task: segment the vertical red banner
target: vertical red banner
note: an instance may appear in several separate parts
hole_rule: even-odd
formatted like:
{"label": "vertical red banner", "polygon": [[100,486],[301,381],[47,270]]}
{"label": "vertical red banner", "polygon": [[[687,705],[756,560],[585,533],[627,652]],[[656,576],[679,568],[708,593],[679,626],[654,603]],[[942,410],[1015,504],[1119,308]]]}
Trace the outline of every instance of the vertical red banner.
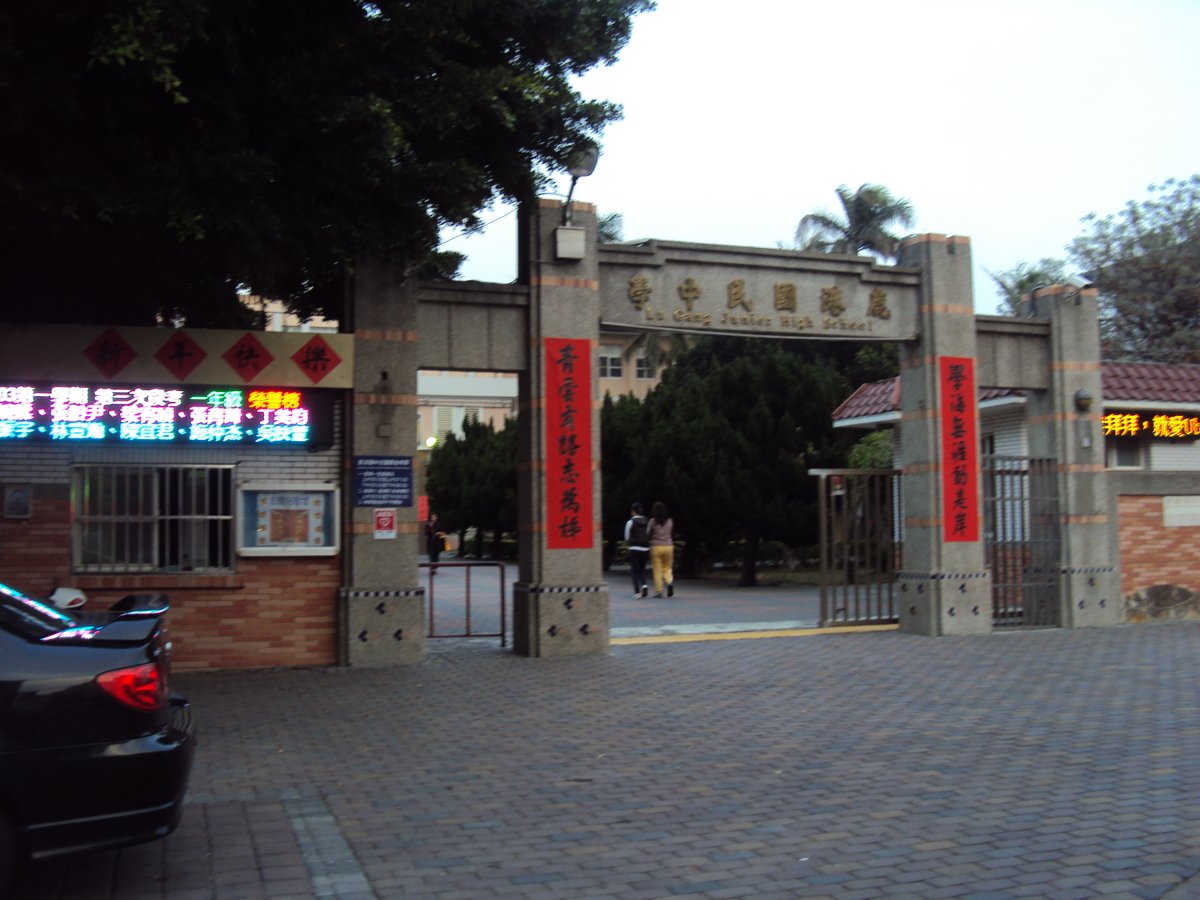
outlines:
{"label": "vertical red banner", "polygon": [[941,395],[942,399],[941,434],[943,486],[943,516],[944,538],[945,542],[973,542],[979,540],[979,490],[977,412],[977,399],[973,358],[939,357]]}
{"label": "vertical red banner", "polygon": [[592,420],[592,365],[591,342],[587,340],[545,338],[546,395],[545,400],[546,445],[545,472],[547,491],[546,518],[549,549],[585,549],[594,547]]}

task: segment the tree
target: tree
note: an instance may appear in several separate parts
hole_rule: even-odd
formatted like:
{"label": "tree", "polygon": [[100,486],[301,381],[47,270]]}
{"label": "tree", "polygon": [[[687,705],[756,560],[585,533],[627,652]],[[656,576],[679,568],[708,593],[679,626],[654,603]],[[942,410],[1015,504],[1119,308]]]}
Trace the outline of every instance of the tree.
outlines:
{"label": "tree", "polygon": [[371,0],[54,0],[4,5],[0,15],[0,101],[5,112],[5,139],[0,146],[0,236],[8,259],[0,284],[0,318],[138,324],[182,318],[193,326],[239,322],[238,288],[288,303],[294,312],[340,318],[344,278],[359,258],[382,257],[405,265],[426,259],[443,224],[478,225],[477,212],[494,199],[528,199],[576,146],[619,116],[618,106],[584,99],[572,88],[572,77],[613,59],[629,37],[631,16],[653,7],[651,0],[460,0],[445,3]]}
{"label": "tree", "polygon": [[646,491],[648,487],[632,480],[640,456],[644,450],[643,430],[645,420],[642,401],[629,393],[615,399],[606,393],[602,404],[600,418],[601,447],[602,517],[603,562],[606,570],[611,566],[615,554],[617,542],[623,539],[624,527],[632,503],[639,500],[648,508],[651,501]]}
{"label": "tree", "polygon": [[1019,263],[1012,268],[999,273],[987,272],[997,286],[997,294],[1002,302],[1002,311],[1011,315],[1016,313],[1022,296],[1029,294],[1039,287],[1064,283],[1066,278],[1065,261],[1051,258],[1044,258],[1033,264]]}
{"label": "tree", "polygon": [[895,258],[898,248],[899,238],[889,230],[896,226],[911,227],[915,220],[915,214],[909,201],[892,196],[888,189],[880,185],[864,184],[852,192],[844,185],[838,187],[836,193],[842,207],[842,217],[826,212],[815,212],[804,216],[799,222],[795,235],[795,245],[800,250],[853,254],[865,251],[886,258]]}
{"label": "tree", "polygon": [[493,425],[469,417],[464,423],[462,437],[450,433],[431,453],[426,474],[426,487],[431,506],[447,529],[462,534],[474,527],[476,534],[475,554],[482,557],[484,532],[491,532],[493,539],[492,554],[498,557],[502,535],[517,530],[517,422],[509,418],[498,432]]}
{"label": "tree", "polygon": [[1090,229],[1068,245],[1069,254],[1095,286],[1099,294],[1102,353],[1106,359],[1152,361],[1171,363],[1200,363],[1200,174],[1181,180],[1170,179],[1149,187],[1150,197],[1140,202],[1130,201],[1121,212],[1101,218],[1093,213],[1083,220]]}
{"label": "tree", "polygon": [[611,213],[597,218],[598,230],[598,242],[603,243],[613,243],[620,242],[623,238],[623,215],[619,213]]}
{"label": "tree", "polygon": [[643,487],[631,496],[668,502],[685,542],[684,569],[697,568],[700,556],[718,551],[731,541],[739,541],[743,550],[741,585],[755,585],[758,547],[763,539],[778,539],[791,546],[816,542],[816,481],[806,474],[809,467],[834,464],[844,458],[843,438],[832,433],[831,412],[848,393],[847,383],[822,355],[799,343],[722,337],[702,339],[695,348],[680,357],[645,401],[640,447],[634,446],[636,463],[629,483]]}
{"label": "tree", "polygon": [[893,433],[891,429],[880,429],[869,433],[855,442],[848,453],[847,464],[848,468],[865,469],[889,469],[894,467],[895,462]]}

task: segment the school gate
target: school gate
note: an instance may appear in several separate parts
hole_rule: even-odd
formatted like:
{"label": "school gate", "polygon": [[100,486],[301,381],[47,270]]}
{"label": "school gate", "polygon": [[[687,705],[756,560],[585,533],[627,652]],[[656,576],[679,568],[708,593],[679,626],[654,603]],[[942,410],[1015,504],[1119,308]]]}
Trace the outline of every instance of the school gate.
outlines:
{"label": "school gate", "polygon": [[[349,415],[347,459],[385,457],[415,446],[417,369],[500,371],[519,375],[520,527],[518,580],[513,593],[514,650],[533,657],[603,653],[609,645],[608,596],[601,561],[597,352],[600,327],[829,340],[893,341],[901,347],[902,567],[894,574],[900,629],[923,635],[984,634],[993,628],[993,585],[986,550],[977,389],[982,386],[1028,391],[1030,456],[1051,461],[1061,542],[1053,572],[1054,618],[1064,627],[1113,625],[1121,621],[1114,521],[1109,518],[1099,421],[1085,415],[1084,397],[1101,406],[1096,292],[1057,286],[1039,291],[1039,307],[1028,319],[974,315],[969,239],[927,233],[905,239],[894,267],[866,258],[662,241],[598,246],[594,206],[575,202],[568,220],[559,201],[544,199],[521,213],[518,284],[416,283],[386,265],[364,263],[358,270],[353,297],[354,389]],[[397,540],[375,541],[372,507],[355,505],[347,511],[345,581],[341,593],[345,663],[362,666],[414,662],[424,654],[425,608],[417,575],[421,525],[414,506],[398,509]]]}

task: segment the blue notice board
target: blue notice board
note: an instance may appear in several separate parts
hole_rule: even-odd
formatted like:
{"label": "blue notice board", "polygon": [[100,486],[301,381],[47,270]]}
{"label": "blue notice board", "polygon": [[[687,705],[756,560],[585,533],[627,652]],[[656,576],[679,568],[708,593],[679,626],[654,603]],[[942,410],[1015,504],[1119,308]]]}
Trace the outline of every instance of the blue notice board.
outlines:
{"label": "blue notice board", "polygon": [[413,458],[409,456],[355,456],[354,461],[354,505],[364,507],[409,507],[413,505]]}

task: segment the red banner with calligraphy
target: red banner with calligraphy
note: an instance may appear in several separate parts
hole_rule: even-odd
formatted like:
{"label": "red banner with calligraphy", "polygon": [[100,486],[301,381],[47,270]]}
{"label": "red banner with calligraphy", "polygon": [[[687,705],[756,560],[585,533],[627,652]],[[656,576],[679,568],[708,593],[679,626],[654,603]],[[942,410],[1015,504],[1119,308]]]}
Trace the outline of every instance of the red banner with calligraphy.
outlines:
{"label": "red banner with calligraphy", "polygon": [[977,409],[974,363],[973,358],[939,357],[942,406],[941,427],[944,541],[949,542],[973,542],[979,540],[979,491]]}
{"label": "red banner with calligraphy", "polygon": [[546,444],[545,473],[547,492],[546,528],[549,549],[585,549],[594,547],[591,371],[592,367],[591,341],[576,339],[546,338],[545,343],[546,396],[545,400]]}

